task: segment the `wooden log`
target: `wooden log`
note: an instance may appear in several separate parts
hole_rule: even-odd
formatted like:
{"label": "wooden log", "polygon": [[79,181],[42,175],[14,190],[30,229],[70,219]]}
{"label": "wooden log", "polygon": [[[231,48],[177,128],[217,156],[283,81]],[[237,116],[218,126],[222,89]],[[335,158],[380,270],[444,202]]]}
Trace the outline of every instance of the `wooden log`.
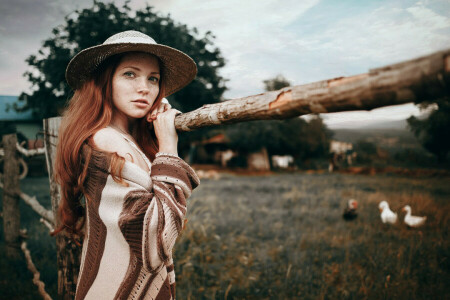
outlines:
{"label": "wooden log", "polygon": [[197,110],[179,115],[175,118],[175,126],[178,131],[190,131],[200,128],[253,120],[276,119],[285,119],[297,116],[314,113],[326,113],[359,110],[369,110],[380,107],[435,99],[450,94],[450,49],[408,61],[371,70],[367,73],[349,77],[344,77],[321,81],[313,83],[284,88],[280,90],[203,106]]}
{"label": "wooden log", "polygon": [[20,189],[19,184],[19,166],[18,161],[19,157],[16,148],[17,139],[16,134],[9,134],[3,136],[2,140],[5,154],[4,158],[3,181],[4,185],[3,192],[3,218],[6,253],[7,259],[16,260],[20,259],[20,241],[19,237],[20,231],[19,193]]}
{"label": "wooden log", "polygon": [[[58,299],[74,299],[81,258],[81,248],[74,244],[70,238],[65,233],[61,233],[56,236],[57,256],[58,278]],[[54,118],[44,119],[44,143],[46,159],[49,176],[52,207],[55,223],[55,227],[59,227],[60,223],[57,215],[60,199],[60,188],[54,179],[53,165],[56,157],[56,146],[58,142],[58,135],[61,119],[59,116]]]}

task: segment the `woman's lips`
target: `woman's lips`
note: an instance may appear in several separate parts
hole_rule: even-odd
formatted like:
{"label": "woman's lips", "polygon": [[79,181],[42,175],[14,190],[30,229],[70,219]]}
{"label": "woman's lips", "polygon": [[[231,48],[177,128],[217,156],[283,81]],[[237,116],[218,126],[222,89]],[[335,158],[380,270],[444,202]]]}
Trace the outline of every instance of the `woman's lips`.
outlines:
{"label": "woman's lips", "polygon": [[148,101],[144,99],[137,99],[139,100],[135,100],[132,102],[143,103],[148,105]]}
{"label": "woman's lips", "polygon": [[145,108],[150,104],[145,100],[134,100],[136,101],[132,101],[135,105],[141,108]]}
{"label": "woman's lips", "polygon": [[142,108],[146,108],[148,105],[148,101],[144,99],[140,99],[132,101],[137,107]]}

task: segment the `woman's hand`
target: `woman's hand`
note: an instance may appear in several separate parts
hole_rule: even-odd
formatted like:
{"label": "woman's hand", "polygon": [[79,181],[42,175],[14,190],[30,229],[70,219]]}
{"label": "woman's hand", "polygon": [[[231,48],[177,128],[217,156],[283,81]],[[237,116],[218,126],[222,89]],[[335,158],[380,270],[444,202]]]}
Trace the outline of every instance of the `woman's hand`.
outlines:
{"label": "woman's hand", "polygon": [[170,109],[156,115],[156,120],[153,121],[155,133],[158,140],[159,148],[159,152],[168,153],[178,155],[177,149],[178,137],[175,127],[174,120],[176,115],[182,113],[179,111],[174,109]]}
{"label": "woman's hand", "polygon": [[148,113],[147,118],[146,118],[149,123],[154,122],[152,121],[156,120],[156,116],[160,113],[164,112],[172,108],[172,106],[171,106],[166,98],[163,98],[163,99],[158,107],[152,111]]}

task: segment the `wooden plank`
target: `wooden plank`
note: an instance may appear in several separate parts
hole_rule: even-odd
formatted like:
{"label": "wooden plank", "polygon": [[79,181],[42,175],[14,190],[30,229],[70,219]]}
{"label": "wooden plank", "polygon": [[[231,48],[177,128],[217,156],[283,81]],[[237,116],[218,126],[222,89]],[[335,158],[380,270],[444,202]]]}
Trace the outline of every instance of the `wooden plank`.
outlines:
{"label": "wooden plank", "polygon": [[388,66],[371,70],[367,73],[354,76],[331,79],[303,85],[288,87],[279,90],[204,106],[194,111],[178,115],[175,120],[175,126],[178,131],[191,131],[199,128],[254,120],[275,119],[285,119],[312,113],[326,113],[359,110],[367,110],[387,106],[434,99],[450,94],[450,49],[430,55]]}
{"label": "wooden plank", "polygon": [[[64,233],[59,233],[56,237],[58,276],[58,299],[63,299],[67,300],[75,298],[76,285],[79,271],[81,256],[81,248],[74,244],[70,238]],[[58,209],[61,196],[60,187],[54,179],[53,165],[56,157],[56,146],[58,142],[58,134],[61,121],[61,117],[56,117],[54,118],[44,119],[44,143],[46,159],[50,183],[50,188],[52,207],[55,223],[57,228],[60,224],[57,214]]]}
{"label": "wooden plank", "polygon": [[2,140],[4,149],[4,158],[3,181],[4,185],[3,192],[3,218],[6,253],[7,258],[13,260],[19,260],[21,256],[20,253],[20,225],[19,194],[20,190],[19,181],[19,165],[18,161],[19,157],[16,148],[17,138],[16,134],[9,134],[3,136]]}

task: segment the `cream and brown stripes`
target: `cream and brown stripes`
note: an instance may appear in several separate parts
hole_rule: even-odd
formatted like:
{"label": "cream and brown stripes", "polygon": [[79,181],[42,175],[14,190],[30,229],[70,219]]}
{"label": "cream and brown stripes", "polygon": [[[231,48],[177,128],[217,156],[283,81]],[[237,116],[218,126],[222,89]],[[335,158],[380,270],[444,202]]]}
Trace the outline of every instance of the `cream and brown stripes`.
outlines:
{"label": "cream and brown stripes", "polygon": [[200,182],[194,171],[180,158],[169,155],[158,155],[151,166],[150,176],[136,165],[132,163],[125,163],[122,176],[128,187],[115,182],[109,173],[110,155],[93,149],[85,144],[83,154],[90,150],[92,154],[88,169],[88,174],[85,186],[87,196],[93,201],[87,201],[88,213],[87,232],[82,260],[82,267],[79,278],[76,299],[151,299],[175,299],[175,275],[172,254],[172,249],[181,230],[186,211],[186,200]]}

